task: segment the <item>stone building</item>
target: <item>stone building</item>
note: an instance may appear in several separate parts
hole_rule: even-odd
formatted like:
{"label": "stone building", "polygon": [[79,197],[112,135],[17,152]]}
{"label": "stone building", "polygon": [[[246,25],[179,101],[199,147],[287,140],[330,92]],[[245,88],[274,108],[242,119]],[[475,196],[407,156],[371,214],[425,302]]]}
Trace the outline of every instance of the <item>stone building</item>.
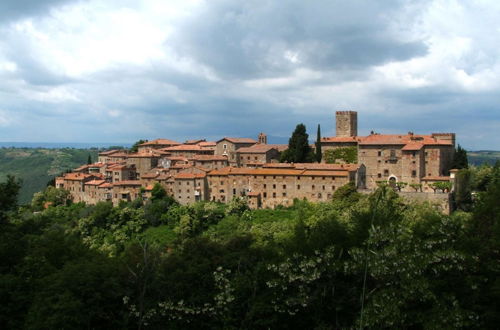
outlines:
{"label": "stone building", "polygon": [[189,161],[193,166],[205,168],[210,170],[223,168],[228,166],[228,160],[227,156],[215,155],[193,155],[189,160]]}
{"label": "stone building", "polygon": [[194,202],[206,200],[208,199],[208,187],[206,178],[208,174],[204,173],[179,173],[173,176],[173,184],[172,188],[174,198],[181,204],[185,205],[190,204]]}
{"label": "stone building", "polygon": [[114,181],[112,189],[112,201],[114,206],[118,205],[122,201],[130,202],[138,198],[142,198],[142,194],[141,190],[142,184],[140,180],[127,180],[123,181],[115,182]]}
{"label": "stone building", "polygon": [[160,156],[156,154],[152,153],[130,153],[126,159],[126,164],[135,166],[136,171],[139,176],[150,171],[153,168],[157,167],[159,162]]}
{"label": "stone building", "polygon": [[115,182],[127,180],[135,180],[137,177],[137,173],[135,165],[115,164],[105,167],[105,179],[109,182]]}
{"label": "stone building", "polygon": [[247,196],[251,192],[252,206],[268,208],[273,208],[279,205],[290,206],[295,198],[308,200],[317,202],[331,199],[335,190],[351,181],[355,181],[355,174],[347,170],[321,170],[277,168],[240,168],[230,167],[208,172],[208,181],[210,200],[226,203],[236,197]]}
{"label": "stone building", "polygon": [[179,142],[167,139],[157,139],[143,143],[138,146],[138,153],[150,153],[156,150],[174,146],[182,144]]}
{"label": "stone building", "polygon": [[[357,136],[357,113],[353,111],[338,111],[336,115],[336,127],[337,131],[335,137],[326,137],[321,140],[322,151],[346,147],[356,148],[358,163],[366,166],[366,186],[370,189],[376,188],[379,181],[387,181],[393,185],[397,182],[415,183],[419,185],[424,177],[443,177],[448,175],[455,150],[455,133],[433,133],[429,135],[418,135],[411,132],[404,134],[380,134],[372,132],[369,136]],[[410,186],[405,189],[411,190]]]}
{"label": "stone building", "polygon": [[238,162],[237,157],[236,151],[241,148],[250,147],[258,142],[254,140],[249,138],[237,138],[225,137],[216,142],[215,155],[223,155],[228,157],[229,164],[233,166],[236,166]]}
{"label": "stone building", "polygon": [[[236,151],[236,155],[237,165],[243,167],[256,167],[265,163],[278,162],[281,154],[280,149],[283,150],[283,146],[272,145],[268,144],[256,144],[249,147],[244,147],[240,148]],[[284,146],[285,150],[288,146]]]}
{"label": "stone building", "polygon": [[215,151],[211,148],[205,148],[200,146],[196,144],[189,144],[187,145],[185,144],[183,145],[174,146],[170,147],[161,149],[161,151],[163,151],[167,153],[171,156],[184,157],[191,157],[195,155],[213,155]]}

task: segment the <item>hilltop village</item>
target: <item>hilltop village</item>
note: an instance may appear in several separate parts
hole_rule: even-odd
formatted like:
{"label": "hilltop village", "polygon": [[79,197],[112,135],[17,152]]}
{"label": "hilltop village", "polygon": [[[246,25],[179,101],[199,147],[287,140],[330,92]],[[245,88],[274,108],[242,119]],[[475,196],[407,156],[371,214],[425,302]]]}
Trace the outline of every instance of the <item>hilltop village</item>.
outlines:
{"label": "hilltop village", "polygon": [[[137,152],[132,153],[122,150],[113,150],[101,152],[96,163],[84,165],[56,179],[56,187],[68,190],[74,201],[94,204],[100,201],[111,201],[114,205],[139,198],[148,200],[155,184],[159,184],[180,203],[185,205],[198,201],[213,201],[225,203],[236,197],[247,196],[250,208],[273,208],[279,205],[290,206],[296,198],[317,202],[330,200],[337,189],[352,181],[359,191],[371,191],[383,182],[398,188],[403,194],[433,197],[435,190],[431,185],[437,182],[450,182],[450,168],[455,150],[455,133],[435,133],[428,135],[420,135],[410,132],[398,135],[372,133],[367,136],[357,136],[357,111],[336,111],[336,136],[321,138],[322,163],[280,163],[280,156],[289,145],[268,144],[266,135],[262,133],[256,139],[233,137],[225,137],[213,142],[203,139],[186,141],[182,143],[166,139],[158,139],[140,144]],[[354,150],[354,163],[328,157],[337,150]]]}

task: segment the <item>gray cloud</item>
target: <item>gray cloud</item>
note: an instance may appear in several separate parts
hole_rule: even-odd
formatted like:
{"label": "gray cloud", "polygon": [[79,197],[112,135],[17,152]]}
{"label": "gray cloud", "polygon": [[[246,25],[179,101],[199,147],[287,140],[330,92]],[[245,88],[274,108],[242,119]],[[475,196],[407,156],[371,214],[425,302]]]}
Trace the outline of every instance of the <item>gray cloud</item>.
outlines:
{"label": "gray cloud", "polygon": [[403,60],[426,54],[426,45],[420,41],[411,41],[403,40],[394,29],[394,22],[402,12],[398,11],[404,3],[400,1],[375,2],[371,1],[317,1],[313,2],[295,1],[270,1],[259,0],[242,3],[231,1],[211,1],[196,15],[186,22],[177,32],[175,42],[180,55],[194,57],[199,61],[215,69],[221,75],[237,79],[276,76],[300,66],[317,70],[340,70],[365,68],[391,61]]}
{"label": "gray cloud", "polygon": [[52,8],[66,3],[78,1],[76,0],[2,0],[0,3],[0,23],[5,22],[11,22],[25,17],[42,15]]}

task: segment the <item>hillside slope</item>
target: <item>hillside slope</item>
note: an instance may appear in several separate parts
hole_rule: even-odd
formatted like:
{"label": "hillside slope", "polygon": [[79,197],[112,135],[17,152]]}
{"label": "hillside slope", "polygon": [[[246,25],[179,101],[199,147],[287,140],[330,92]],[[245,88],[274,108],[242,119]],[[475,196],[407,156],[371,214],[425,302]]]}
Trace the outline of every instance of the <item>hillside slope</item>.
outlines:
{"label": "hillside slope", "polygon": [[67,170],[72,169],[87,163],[88,157],[91,154],[92,160],[96,160],[98,151],[95,149],[74,149],[70,148],[56,149],[26,148],[0,148],[0,181],[3,181],[8,174],[14,175],[22,180],[22,188],[19,197],[19,203],[29,203],[34,193],[43,189],[51,178]]}

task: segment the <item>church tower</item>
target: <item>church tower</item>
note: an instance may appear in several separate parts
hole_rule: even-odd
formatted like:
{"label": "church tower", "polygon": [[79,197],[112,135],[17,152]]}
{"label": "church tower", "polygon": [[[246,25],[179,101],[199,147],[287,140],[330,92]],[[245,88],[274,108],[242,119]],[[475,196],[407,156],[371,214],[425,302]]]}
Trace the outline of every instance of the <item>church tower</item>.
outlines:
{"label": "church tower", "polygon": [[261,144],[267,144],[267,135],[261,132],[258,136],[258,143]]}
{"label": "church tower", "polygon": [[357,131],[357,111],[336,111],[336,137],[352,137],[357,136],[358,132]]}

